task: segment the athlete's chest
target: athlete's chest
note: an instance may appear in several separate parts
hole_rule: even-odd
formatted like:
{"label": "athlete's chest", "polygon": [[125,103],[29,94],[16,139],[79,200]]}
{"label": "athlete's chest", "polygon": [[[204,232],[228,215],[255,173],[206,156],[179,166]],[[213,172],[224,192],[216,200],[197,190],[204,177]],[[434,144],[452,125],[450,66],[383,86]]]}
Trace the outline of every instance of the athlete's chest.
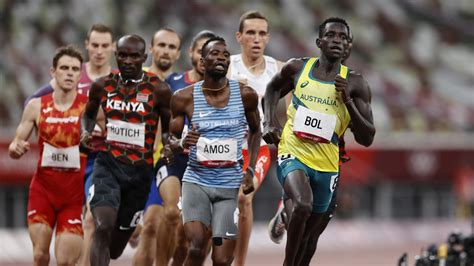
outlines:
{"label": "athlete's chest", "polygon": [[109,116],[118,113],[131,114],[135,114],[140,116],[144,116],[152,113],[154,105],[153,91],[154,87],[150,84],[146,83],[142,83],[131,86],[126,86],[115,81],[113,82],[108,82],[104,88],[105,92],[103,93],[102,106],[108,117]]}

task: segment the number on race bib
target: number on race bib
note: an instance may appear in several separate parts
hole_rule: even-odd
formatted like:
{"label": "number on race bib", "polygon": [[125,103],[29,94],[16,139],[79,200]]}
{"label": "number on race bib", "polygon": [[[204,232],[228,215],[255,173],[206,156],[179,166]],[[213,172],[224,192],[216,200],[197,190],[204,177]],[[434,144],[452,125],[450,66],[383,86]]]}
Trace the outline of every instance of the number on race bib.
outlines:
{"label": "number on race bib", "polygon": [[332,176],[331,177],[330,188],[331,192],[335,192],[334,191],[337,187],[339,178],[339,174],[337,174]]}
{"label": "number on race bib", "polygon": [[142,219],[143,214],[143,210],[139,210],[141,211],[137,211],[134,215],[131,221],[130,226],[131,227],[135,227],[139,224],[141,219]]}
{"label": "number on race bib", "polygon": [[160,184],[163,180],[164,178],[168,177],[168,172],[167,167],[165,164],[158,169],[156,176],[156,187],[158,188]]}

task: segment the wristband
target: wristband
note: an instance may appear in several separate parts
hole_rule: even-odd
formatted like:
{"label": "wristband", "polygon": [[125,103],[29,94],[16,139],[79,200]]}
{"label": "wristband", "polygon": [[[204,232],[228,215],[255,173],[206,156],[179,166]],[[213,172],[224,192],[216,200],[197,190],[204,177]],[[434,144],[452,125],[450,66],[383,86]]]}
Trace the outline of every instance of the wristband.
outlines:
{"label": "wristband", "polygon": [[344,104],[348,104],[352,102],[353,102],[353,98],[350,98],[350,99],[344,102]]}
{"label": "wristband", "polygon": [[253,177],[255,175],[255,171],[252,167],[248,166],[246,170],[246,172],[250,172],[252,175]]}
{"label": "wristband", "polygon": [[184,146],[184,139],[186,138],[181,138],[179,141],[179,147],[182,147],[180,148],[185,149]]}

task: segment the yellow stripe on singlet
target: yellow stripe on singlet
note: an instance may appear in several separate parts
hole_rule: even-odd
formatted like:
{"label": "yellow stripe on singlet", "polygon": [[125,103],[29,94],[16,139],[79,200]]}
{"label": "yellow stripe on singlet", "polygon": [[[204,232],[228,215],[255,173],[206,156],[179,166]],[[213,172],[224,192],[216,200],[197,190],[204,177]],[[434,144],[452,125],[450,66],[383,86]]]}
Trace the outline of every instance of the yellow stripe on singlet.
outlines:
{"label": "yellow stripe on singlet", "polygon": [[[312,74],[314,68],[319,58],[311,58],[307,60],[294,89],[292,102],[288,108],[287,113],[288,118],[283,131],[278,151],[278,155],[286,155],[290,154],[294,156],[309,167],[316,170],[328,172],[337,172],[339,168],[339,151],[337,138],[344,133],[350,121],[350,116],[345,105],[342,100],[340,94],[335,89],[334,82],[328,82],[317,80]],[[331,115],[336,115],[336,124],[333,137],[333,141],[329,143],[316,143],[301,139],[294,134],[293,129],[293,123],[296,111],[299,106],[304,106],[313,111]],[[339,73],[343,78],[347,79],[348,73],[348,67],[341,65]]]}

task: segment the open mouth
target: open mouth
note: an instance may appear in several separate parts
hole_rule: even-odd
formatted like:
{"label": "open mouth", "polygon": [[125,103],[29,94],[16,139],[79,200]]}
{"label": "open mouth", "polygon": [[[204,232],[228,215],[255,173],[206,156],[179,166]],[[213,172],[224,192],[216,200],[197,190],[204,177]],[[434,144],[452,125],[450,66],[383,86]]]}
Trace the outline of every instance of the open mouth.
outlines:
{"label": "open mouth", "polygon": [[226,69],[226,65],[222,64],[216,64],[215,67],[215,69],[220,70],[225,70]]}
{"label": "open mouth", "polygon": [[343,52],[342,51],[343,49],[339,46],[332,46],[331,45],[330,50],[335,51]]}

